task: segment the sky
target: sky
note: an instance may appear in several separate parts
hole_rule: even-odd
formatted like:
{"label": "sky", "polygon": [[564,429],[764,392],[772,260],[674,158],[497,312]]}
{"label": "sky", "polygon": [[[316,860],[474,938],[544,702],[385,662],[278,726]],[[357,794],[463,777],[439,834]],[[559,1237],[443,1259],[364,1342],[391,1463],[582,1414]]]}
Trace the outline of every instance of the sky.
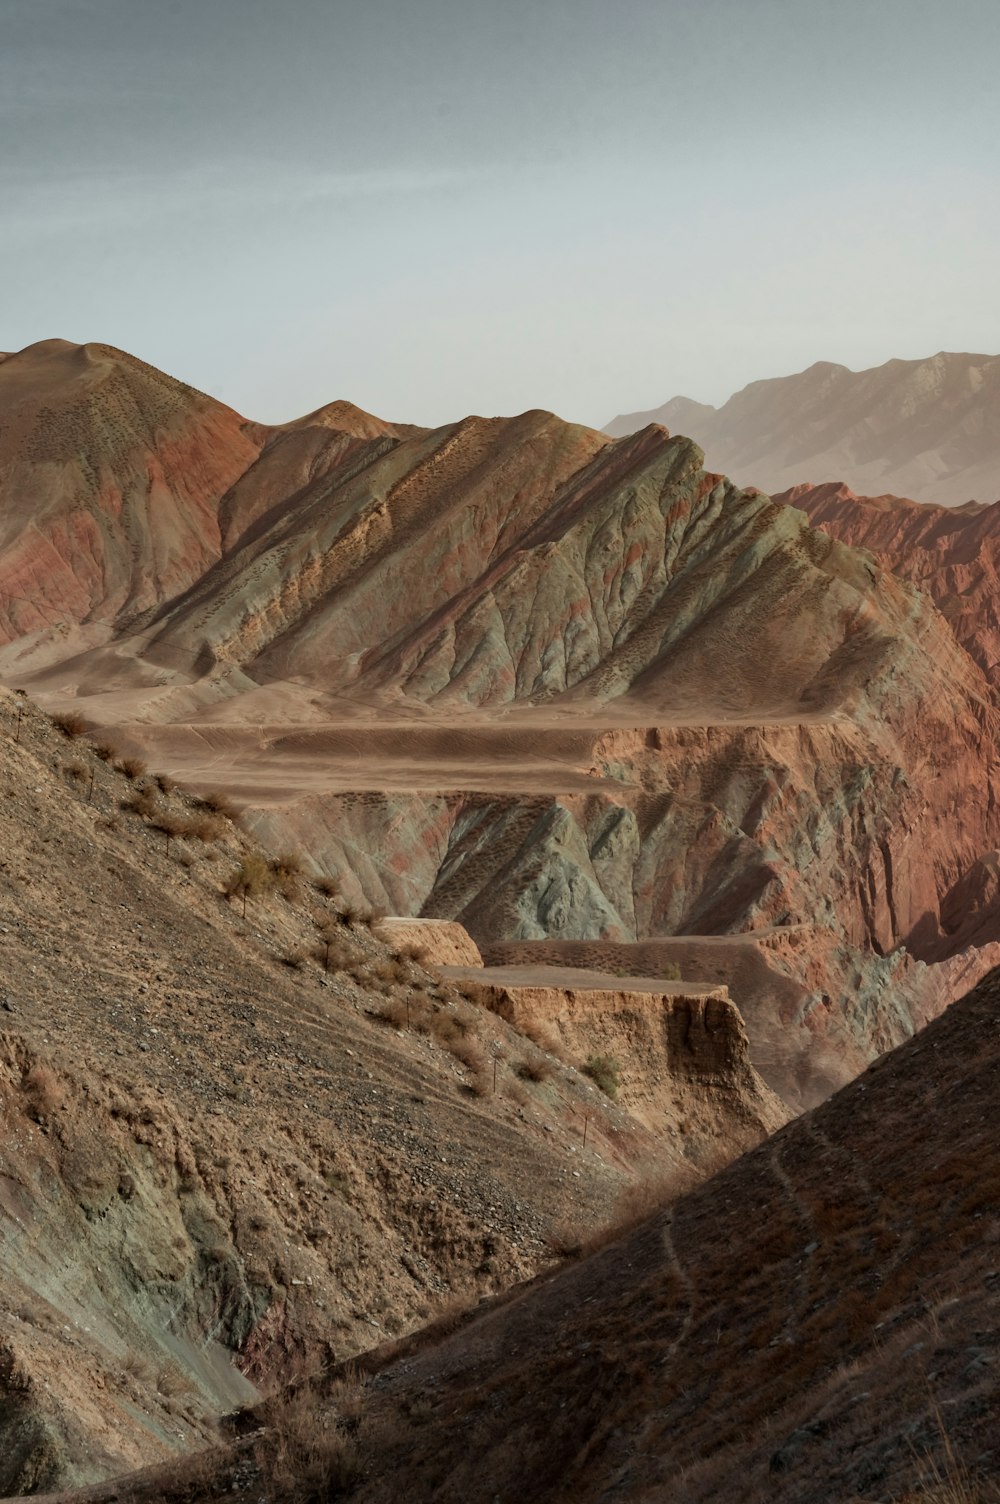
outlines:
{"label": "sky", "polygon": [[747,383],[832,359],[856,369],[948,349],[1000,353],[997,247],[1000,243],[1000,3],[978,0],[427,0],[0,0],[0,350],[51,337],[116,344],[263,421],[283,421],[339,397],[394,420],[429,423],[543,407],[594,426],[681,394],[716,404]]}

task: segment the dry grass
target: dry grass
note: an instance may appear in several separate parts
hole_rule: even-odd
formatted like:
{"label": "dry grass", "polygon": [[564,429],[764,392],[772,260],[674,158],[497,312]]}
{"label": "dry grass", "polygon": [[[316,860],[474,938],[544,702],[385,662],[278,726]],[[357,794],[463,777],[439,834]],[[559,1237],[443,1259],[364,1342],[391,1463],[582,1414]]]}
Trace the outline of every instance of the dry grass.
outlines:
{"label": "dry grass", "polygon": [[29,1069],[22,1079],[21,1085],[31,1113],[36,1118],[45,1118],[57,1111],[65,1099],[65,1088],[49,1067],[38,1064]]}
{"label": "dry grass", "polygon": [[227,880],[225,891],[228,896],[262,896],[273,889],[275,880],[272,868],[261,856],[255,853],[248,853]]}
{"label": "dry grass", "polygon": [[135,781],[145,776],[147,769],[146,761],[138,757],[128,756],[119,759],[115,764],[118,771],[131,781]]}
{"label": "dry grass", "polygon": [[205,810],[214,813],[231,822],[236,822],[239,818],[240,811],[227,794],[220,791],[207,791],[198,801]]}
{"label": "dry grass", "polygon": [[78,738],[86,734],[90,729],[90,723],[80,714],[73,712],[64,712],[52,717],[52,724],[70,739]]}
{"label": "dry grass", "polygon": [[345,1423],[331,1406],[320,1401],[311,1388],[303,1386],[269,1416],[270,1423],[254,1444],[254,1459],[271,1489],[285,1500],[298,1501],[332,1498],[355,1482],[358,1468],[356,1450]]}
{"label": "dry grass", "polygon": [[340,885],[337,879],[324,875],[313,880],[313,888],[322,895],[329,898],[337,898],[340,894]]}
{"label": "dry grass", "polygon": [[63,770],[66,776],[74,781],[81,782],[85,781],[89,775],[89,770],[86,764],[78,760],[74,760],[63,765]]}

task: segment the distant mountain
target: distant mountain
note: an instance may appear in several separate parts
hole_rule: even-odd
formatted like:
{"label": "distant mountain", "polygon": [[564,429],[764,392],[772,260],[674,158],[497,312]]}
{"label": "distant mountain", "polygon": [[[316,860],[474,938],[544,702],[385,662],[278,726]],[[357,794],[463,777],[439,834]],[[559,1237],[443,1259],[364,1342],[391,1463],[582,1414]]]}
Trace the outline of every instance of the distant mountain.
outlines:
{"label": "distant mountain", "polygon": [[919,361],[892,360],[879,367],[855,373],[840,365],[820,361],[799,374],[751,383],[718,409],[679,396],[654,411],[618,416],[604,431],[621,437],[654,422],[691,437],[705,450],[708,468],[728,474],[741,485],[755,485],[772,494],[803,482],[843,481],[855,491],[872,495],[891,492],[920,501],[952,506],[974,500],[989,502],[1000,498],[1000,356],[944,352]]}

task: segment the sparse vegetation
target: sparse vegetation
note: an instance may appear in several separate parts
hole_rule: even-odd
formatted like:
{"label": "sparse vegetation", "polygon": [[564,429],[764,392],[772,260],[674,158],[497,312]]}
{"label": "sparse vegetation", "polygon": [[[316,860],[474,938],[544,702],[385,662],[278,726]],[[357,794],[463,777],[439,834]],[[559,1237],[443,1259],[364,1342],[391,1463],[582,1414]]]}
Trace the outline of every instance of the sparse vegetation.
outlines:
{"label": "sparse vegetation", "polygon": [[65,1090],[55,1074],[49,1067],[37,1063],[29,1069],[24,1076],[21,1084],[31,1115],[39,1119],[45,1118],[57,1111],[65,1099]]}
{"label": "sparse vegetation", "polygon": [[218,791],[207,791],[198,801],[204,809],[232,822],[236,822],[239,818],[239,809],[225,793]]}
{"label": "sparse vegetation", "polygon": [[520,1079],[540,1084],[553,1076],[555,1068],[550,1060],[542,1054],[522,1058],[514,1067],[515,1072]]}
{"label": "sparse vegetation", "polygon": [[598,1054],[590,1057],[582,1069],[610,1099],[616,1098],[620,1085],[620,1067],[614,1058],[605,1054]]}
{"label": "sparse vegetation", "polygon": [[84,736],[90,728],[90,723],[80,714],[73,712],[64,712],[52,717],[52,724],[68,738],[74,739]]}
{"label": "sparse vegetation", "polygon": [[247,898],[263,896],[273,889],[275,879],[271,866],[258,853],[247,853],[231,875],[224,889],[228,897],[241,897],[243,901],[243,911],[245,916]]}
{"label": "sparse vegetation", "polygon": [[142,758],[132,756],[128,756],[119,759],[114,766],[130,781],[135,781],[145,776],[148,766]]}
{"label": "sparse vegetation", "polygon": [[280,1408],[276,1407],[269,1418],[271,1422],[254,1444],[254,1458],[269,1483],[283,1499],[299,1501],[333,1497],[356,1480],[358,1466],[355,1446],[335,1410],[326,1407],[308,1385],[304,1385]]}

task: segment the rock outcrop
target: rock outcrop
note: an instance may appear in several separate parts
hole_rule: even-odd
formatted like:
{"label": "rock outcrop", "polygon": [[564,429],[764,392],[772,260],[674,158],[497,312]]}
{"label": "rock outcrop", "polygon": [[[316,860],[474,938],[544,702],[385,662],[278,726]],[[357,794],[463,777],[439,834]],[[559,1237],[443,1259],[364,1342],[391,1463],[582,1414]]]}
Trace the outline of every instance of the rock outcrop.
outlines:
{"label": "rock outcrop", "polygon": [[1000,494],[1000,356],[942,352],[924,360],[891,360],[879,367],[858,372],[823,361],[791,376],[751,383],[718,409],[677,397],[660,409],[617,417],[605,431],[619,437],[657,421],[692,436],[705,449],[709,465],[774,494],[811,476],[822,482],[842,479],[857,491],[875,495],[889,492],[951,507],[974,500],[992,503]]}

